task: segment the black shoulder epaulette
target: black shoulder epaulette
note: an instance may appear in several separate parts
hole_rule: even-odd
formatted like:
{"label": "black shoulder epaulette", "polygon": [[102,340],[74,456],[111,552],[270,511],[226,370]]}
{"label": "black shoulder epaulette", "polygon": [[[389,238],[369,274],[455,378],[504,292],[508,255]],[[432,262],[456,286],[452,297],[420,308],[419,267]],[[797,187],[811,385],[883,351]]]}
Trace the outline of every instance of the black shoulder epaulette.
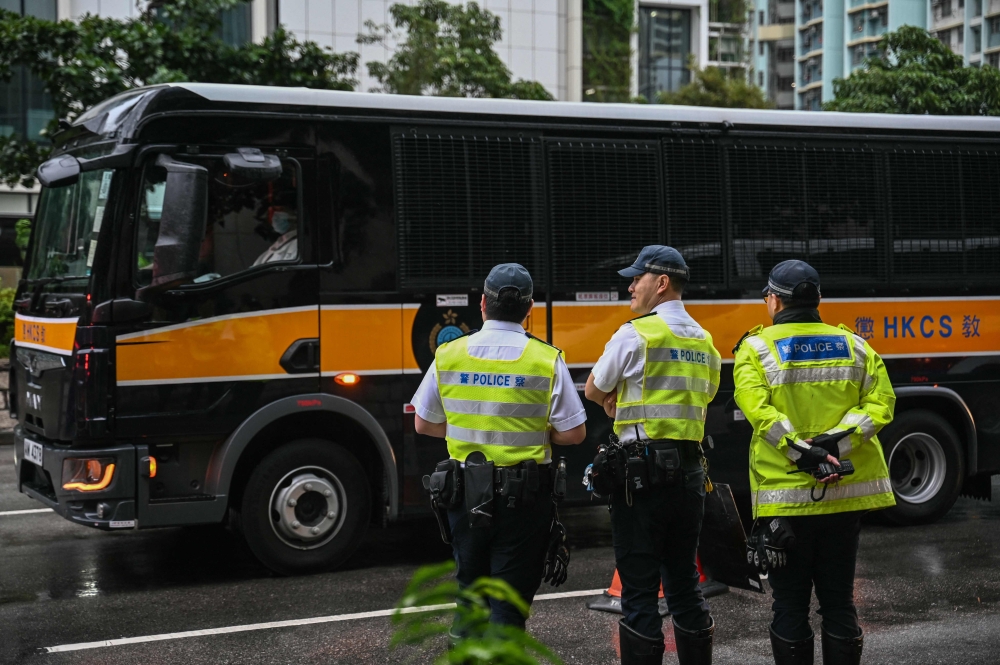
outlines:
{"label": "black shoulder epaulette", "polygon": [[846,325],[840,322],[837,327],[854,335],[864,340],[864,338],[852,329]]}
{"label": "black shoulder epaulette", "polygon": [[525,331],[525,335],[530,339],[538,341],[555,349],[561,354],[563,353],[562,349],[561,349],[550,343],[535,336],[529,332]]}
{"label": "black shoulder epaulette", "polygon": [[639,316],[629,320],[628,323],[630,323],[636,320],[653,316],[657,313],[651,312],[645,315]]}
{"label": "black shoulder epaulette", "polygon": [[763,330],[763,325],[758,325],[744,333],[734,347],[732,351],[735,355],[745,339],[751,335],[755,335],[759,333]]}

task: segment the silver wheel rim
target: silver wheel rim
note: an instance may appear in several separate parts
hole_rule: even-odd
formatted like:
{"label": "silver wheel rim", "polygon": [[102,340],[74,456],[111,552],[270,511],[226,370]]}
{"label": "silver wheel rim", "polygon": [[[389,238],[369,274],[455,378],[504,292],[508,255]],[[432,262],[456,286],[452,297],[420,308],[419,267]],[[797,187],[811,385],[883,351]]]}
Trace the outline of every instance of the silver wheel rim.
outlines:
{"label": "silver wheel rim", "polygon": [[301,550],[309,550],[322,547],[335,537],[343,525],[348,506],[345,491],[337,476],[323,467],[310,466],[298,468],[288,473],[274,486],[269,503],[269,520],[276,536],[287,546]]}
{"label": "silver wheel rim", "polygon": [[937,496],[944,484],[947,473],[947,462],[943,448],[937,439],[926,433],[912,433],[902,438],[893,449],[889,461],[889,470],[892,487],[898,499],[913,504],[923,504]]}

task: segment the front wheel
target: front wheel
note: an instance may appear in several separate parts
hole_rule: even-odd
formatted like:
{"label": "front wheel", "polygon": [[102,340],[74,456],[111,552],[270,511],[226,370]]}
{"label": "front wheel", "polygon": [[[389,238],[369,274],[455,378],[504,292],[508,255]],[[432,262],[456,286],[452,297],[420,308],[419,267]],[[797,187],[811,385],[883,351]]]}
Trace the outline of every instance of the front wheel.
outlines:
{"label": "front wheel", "polygon": [[915,525],[935,522],[950,510],[959,495],[964,477],[964,459],[962,445],[954,429],[943,417],[931,411],[906,411],[883,430],[882,439],[892,487],[898,505],[879,513],[885,520],[898,525]]}
{"label": "front wheel", "polygon": [[341,564],[355,551],[369,524],[371,497],[366,475],[358,460],[340,445],[320,439],[302,439],[284,445],[268,454],[253,471],[247,483],[238,513],[239,529],[256,558],[274,572],[289,575],[329,570]]}

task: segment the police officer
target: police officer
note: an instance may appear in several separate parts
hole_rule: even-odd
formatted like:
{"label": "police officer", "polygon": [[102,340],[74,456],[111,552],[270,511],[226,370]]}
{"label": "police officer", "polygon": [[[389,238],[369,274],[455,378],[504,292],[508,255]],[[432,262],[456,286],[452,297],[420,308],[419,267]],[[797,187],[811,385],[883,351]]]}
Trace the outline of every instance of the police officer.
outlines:
{"label": "police officer", "polygon": [[[460,587],[464,588],[480,577],[489,576],[507,581],[529,605],[541,583],[553,514],[549,468],[552,458],[550,444],[577,445],[585,438],[585,410],[559,350],[527,334],[522,326],[532,307],[533,282],[527,270],[515,262],[495,266],[486,278],[481,302],[483,329],[439,346],[433,362],[412,400],[416,411],[415,424],[417,433],[446,438],[450,458],[464,464],[463,472],[468,486],[472,459],[492,463],[497,481],[494,488],[496,495],[491,507],[469,506],[463,497],[447,514]],[[515,607],[491,599],[491,622],[524,627],[525,619]],[[481,525],[484,512],[493,515],[489,526],[471,526],[473,520]]]}
{"label": "police officer", "polygon": [[[753,328],[736,347],[734,373],[736,402],[754,428],[749,462],[754,517],[769,524],[767,530],[789,528],[795,542],[788,548],[777,542],[773,547],[782,564],[768,571],[774,602],[770,635],[775,662],[780,665],[813,664],[813,636],[809,622],[810,593],[814,586],[822,617],[822,652],[825,665],[859,664],[864,640],[853,601],[853,586],[862,512],[894,505],[886,464],[876,433],[892,420],[895,396],[882,361],[866,341],[846,327],[823,324],[819,314],[820,286],[819,273],[804,261],[790,260],[774,266],[763,293],[773,326]],[[855,469],[852,475],[817,478],[809,473],[788,473],[816,467],[821,461],[836,464],[849,457]],[[845,432],[851,433],[837,442],[819,442]]]}
{"label": "police officer", "polygon": [[[643,248],[634,264],[618,273],[633,280],[629,288],[631,310],[640,316],[623,325],[611,338],[587,381],[585,397],[602,405],[614,421],[614,434],[631,449],[630,455],[646,459],[651,487],[645,489],[629,486],[615,491],[611,500],[611,519],[617,568],[621,581],[623,618],[619,624],[621,662],[625,665],[660,665],[665,650],[657,599],[661,581],[672,621],[680,665],[711,664],[714,623],[700,589],[696,555],[704,510],[705,487],[700,448],[707,408],[718,389],[721,361],[710,334],[686,313],[681,297],[690,272],[680,253],[671,247],[656,245]],[[658,465],[679,467],[671,482],[656,483],[657,474],[666,475]]]}

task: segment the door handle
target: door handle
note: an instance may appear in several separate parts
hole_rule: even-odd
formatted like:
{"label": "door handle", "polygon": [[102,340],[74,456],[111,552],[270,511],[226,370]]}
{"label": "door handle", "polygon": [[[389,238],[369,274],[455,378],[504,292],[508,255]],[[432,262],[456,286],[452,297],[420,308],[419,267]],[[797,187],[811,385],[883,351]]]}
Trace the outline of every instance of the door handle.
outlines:
{"label": "door handle", "polygon": [[319,371],[319,339],[315,338],[298,339],[290,345],[279,361],[280,366],[290,374],[315,373]]}

